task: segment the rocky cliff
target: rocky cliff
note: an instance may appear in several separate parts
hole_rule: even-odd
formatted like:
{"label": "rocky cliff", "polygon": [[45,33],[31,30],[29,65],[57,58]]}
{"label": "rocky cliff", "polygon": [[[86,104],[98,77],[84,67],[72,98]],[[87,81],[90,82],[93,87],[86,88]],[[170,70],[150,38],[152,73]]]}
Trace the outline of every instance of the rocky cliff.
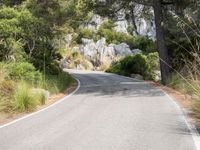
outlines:
{"label": "rocky cliff", "polygon": [[[96,31],[100,28],[102,24],[110,19],[114,22],[115,25],[114,30],[117,32],[124,33],[128,35],[138,36],[139,35],[143,36],[147,36],[152,39],[155,39],[156,34],[155,33],[155,25],[154,20],[153,13],[151,8],[148,8],[148,15],[147,17],[144,13],[145,8],[146,9],[143,5],[136,5],[130,10],[124,9],[120,9],[114,16],[110,17],[103,17],[97,14],[93,14],[93,15],[90,20],[82,25],[81,28],[87,29],[91,30]],[[79,46],[71,47],[72,51],[80,52],[83,56],[93,64],[94,68],[96,68],[104,64],[108,66],[113,62],[125,56],[132,55],[140,53],[142,53],[142,50],[136,49],[131,49],[129,45],[128,44],[124,42],[116,44],[110,43],[111,44],[106,43],[106,39],[102,38],[96,41],[93,40],[95,39],[82,38],[81,41],[82,41],[80,45]],[[72,39],[72,38],[69,34],[66,39],[67,46],[71,45],[70,43]],[[130,30],[130,27],[132,27],[132,30]]]}

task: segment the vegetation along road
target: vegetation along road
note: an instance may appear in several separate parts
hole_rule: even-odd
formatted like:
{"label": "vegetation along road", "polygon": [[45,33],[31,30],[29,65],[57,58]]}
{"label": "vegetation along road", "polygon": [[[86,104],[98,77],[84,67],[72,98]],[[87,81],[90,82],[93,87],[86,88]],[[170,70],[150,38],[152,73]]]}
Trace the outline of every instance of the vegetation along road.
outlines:
{"label": "vegetation along road", "polygon": [[198,144],[188,125],[182,112],[168,96],[160,90],[154,88],[146,83],[116,75],[97,72],[69,70],[80,82],[80,86],[74,94],[51,107],[20,120],[16,122],[0,128],[0,149],[3,150],[75,150],[193,150],[198,149]]}

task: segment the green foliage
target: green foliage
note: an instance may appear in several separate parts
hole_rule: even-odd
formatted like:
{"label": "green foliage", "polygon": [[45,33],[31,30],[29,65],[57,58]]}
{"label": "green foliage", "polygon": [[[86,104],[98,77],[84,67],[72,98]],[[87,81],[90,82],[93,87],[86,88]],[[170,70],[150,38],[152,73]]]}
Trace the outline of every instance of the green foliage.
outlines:
{"label": "green foliage", "polygon": [[129,25],[127,29],[128,33],[131,35],[133,35],[133,32],[135,29],[133,25]]}
{"label": "green foliage", "polygon": [[131,56],[128,56],[113,64],[112,65],[109,69],[106,70],[106,72],[109,72],[118,74],[122,75],[129,76],[132,74],[139,74],[143,76],[145,80],[146,79],[155,79],[155,75],[154,71],[158,69],[159,68],[159,64],[158,53],[150,53],[150,54],[146,56],[147,55],[139,54]]}
{"label": "green foliage", "polygon": [[122,75],[127,75],[128,77],[128,74],[122,70],[122,67],[120,63],[118,62],[114,62],[116,63],[113,63],[111,67],[106,70],[106,72],[111,73]]}
{"label": "green foliage", "polygon": [[49,90],[52,93],[57,93],[64,92],[68,86],[74,82],[74,80],[69,74],[65,72],[63,72],[59,73],[59,74],[55,76],[56,75],[47,75],[45,78],[45,82],[42,84],[44,84],[43,86],[44,88]]}
{"label": "green foliage", "polygon": [[21,82],[23,83],[19,83],[14,93],[12,102],[12,106],[14,111],[22,112],[27,111],[32,111],[36,108],[39,103],[38,98],[38,94],[35,93],[31,91],[30,87],[25,83]]}
{"label": "green foliage", "polygon": [[153,52],[155,53],[150,53],[147,55],[147,59],[149,64],[153,70],[159,70],[160,68],[159,60],[159,56],[158,52]]}
{"label": "green foliage", "polygon": [[109,20],[106,21],[101,25],[100,30],[103,29],[108,29],[113,31],[114,27],[116,26],[113,21],[109,19]]}
{"label": "green foliage", "polygon": [[147,37],[141,36],[135,36],[127,35],[127,34],[114,31],[112,27],[112,23],[111,25],[106,25],[109,23],[106,23],[101,26],[97,32],[96,36],[101,37],[105,37],[108,44],[112,43],[117,44],[125,42],[126,43],[129,45],[131,49],[139,49],[143,50],[145,54],[151,53],[156,51],[156,46],[155,42]]}
{"label": "green foliage", "polygon": [[80,53],[76,52],[73,52],[72,55],[73,58],[76,59],[80,56]]}
{"label": "green foliage", "polygon": [[3,64],[8,73],[8,77],[6,78],[9,78],[13,80],[23,80],[28,81],[33,83],[38,82],[40,82],[42,78],[41,78],[42,76],[40,72],[38,70],[37,72],[35,68],[32,64],[25,62],[18,62],[14,63],[8,63],[6,64],[0,63]]}
{"label": "green foliage", "polygon": [[46,99],[44,91],[40,88],[44,88],[51,92],[51,93],[55,93],[64,92],[70,84],[71,85],[74,81],[74,80],[69,74],[62,72],[61,72],[57,75],[52,75],[47,74],[43,75],[38,71],[36,71],[36,70],[32,64],[25,62],[20,62],[16,63],[0,63],[0,111],[11,113],[9,112],[18,112],[31,111],[35,109],[37,105],[41,105],[45,104]]}
{"label": "green foliage", "polygon": [[76,39],[77,43],[82,43],[81,39],[84,38],[92,39],[96,36],[95,35],[94,31],[88,29],[80,28],[77,32],[78,35]]}
{"label": "green foliage", "polygon": [[146,54],[156,52],[156,46],[155,42],[147,37],[143,36],[139,36],[135,38],[134,41],[134,46],[132,47],[137,48],[143,50],[144,53]]}
{"label": "green foliage", "polygon": [[129,75],[133,73],[136,74],[140,74],[144,76],[147,72],[146,72],[149,68],[149,66],[147,62],[147,57],[145,55],[137,54],[138,55],[130,56],[126,57],[120,61],[122,70],[125,72],[127,72]]}

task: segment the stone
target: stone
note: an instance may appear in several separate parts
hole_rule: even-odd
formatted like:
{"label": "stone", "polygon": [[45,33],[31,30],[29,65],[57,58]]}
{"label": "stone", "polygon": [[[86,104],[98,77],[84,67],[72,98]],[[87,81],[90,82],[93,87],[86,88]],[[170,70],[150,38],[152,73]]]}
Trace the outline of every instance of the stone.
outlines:
{"label": "stone", "polygon": [[160,70],[156,70],[154,71],[155,77],[155,81],[160,81],[161,79],[161,71]]}
{"label": "stone", "polygon": [[98,30],[99,28],[103,23],[106,19],[107,18],[102,18],[100,15],[96,14],[94,14],[89,21],[90,22],[88,22],[83,25],[85,29],[86,28],[92,30]]}
{"label": "stone", "polygon": [[50,92],[44,89],[37,88],[33,88],[32,91],[33,92],[37,94],[44,94],[45,100],[48,100],[50,97]]}
{"label": "stone", "polygon": [[79,52],[80,51],[80,47],[79,46],[75,46],[70,49],[75,52]]}
{"label": "stone", "polygon": [[73,38],[72,34],[68,34],[64,37],[65,39],[65,41],[67,45],[70,45],[72,42]]}
{"label": "stone", "polygon": [[104,56],[109,56],[107,57],[114,58],[116,56],[115,51],[115,47],[114,49],[115,44],[110,44],[105,48],[104,52]]}
{"label": "stone", "polygon": [[59,65],[61,69],[68,68],[69,64],[66,58],[65,58],[60,61],[60,65]]}
{"label": "stone", "polygon": [[114,27],[115,31],[128,34],[127,27],[128,29],[128,24],[127,20],[123,20],[119,21],[116,21],[115,23],[116,27],[115,28]]}
{"label": "stone", "polygon": [[144,79],[143,76],[142,76],[139,74],[131,74],[131,78],[133,78],[139,80],[143,80]]}
{"label": "stone", "polygon": [[128,45],[125,43],[120,43],[122,44],[114,45],[115,53],[117,56],[123,56],[121,57],[125,56],[132,55],[132,53],[130,49],[129,45]]}
{"label": "stone", "polygon": [[132,54],[134,55],[138,54],[142,54],[142,50],[138,49],[134,49],[133,51],[132,49]]}
{"label": "stone", "polygon": [[99,59],[101,63],[102,62],[104,57],[104,52],[106,48],[106,40],[107,39],[103,38],[99,40],[98,40],[96,44],[97,51],[99,55]]}
{"label": "stone", "polygon": [[80,50],[82,54],[86,57],[91,60],[94,60],[94,57],[96,59],[98,53],[97,52],[96,47],[96,43],[92,40],[91,39],[87,39],[83,38],[82,41],[83,45],[81,45]]}

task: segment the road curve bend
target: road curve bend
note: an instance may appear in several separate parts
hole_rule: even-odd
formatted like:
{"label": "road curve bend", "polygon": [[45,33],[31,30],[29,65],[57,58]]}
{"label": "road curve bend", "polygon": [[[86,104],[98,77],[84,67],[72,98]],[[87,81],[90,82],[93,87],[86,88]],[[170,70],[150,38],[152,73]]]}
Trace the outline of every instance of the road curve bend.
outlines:
{"label": "road curve bend", "polygon": [[154,88],[146,83],[116,75],[109,74],[98,72],[69,70],[80,82],[80,87],[76,93],[63,101],[47,109],[4,127],[0,128],[0,150],[197,150],[193,137],[193,136],[184,119],[183,113],[175,105],[169,98],[169,97],[160,90]]}

